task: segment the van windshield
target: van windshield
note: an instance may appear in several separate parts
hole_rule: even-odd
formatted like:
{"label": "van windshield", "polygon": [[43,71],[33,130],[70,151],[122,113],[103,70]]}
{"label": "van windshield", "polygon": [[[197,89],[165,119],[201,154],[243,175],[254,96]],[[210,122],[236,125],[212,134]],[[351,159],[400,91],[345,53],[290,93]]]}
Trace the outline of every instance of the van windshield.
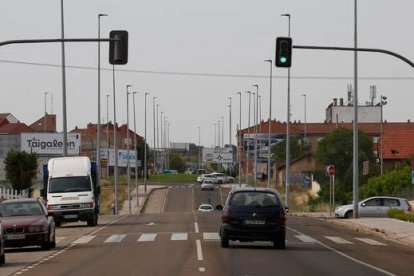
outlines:
{"label": "van windshield", "polygon": [[74,177],[69,177],[53,178],[49,179],[49,193],[58,193],[77,192],[90,191],[92,190],[91,186],[91,182],[88,176],[78,176]]}

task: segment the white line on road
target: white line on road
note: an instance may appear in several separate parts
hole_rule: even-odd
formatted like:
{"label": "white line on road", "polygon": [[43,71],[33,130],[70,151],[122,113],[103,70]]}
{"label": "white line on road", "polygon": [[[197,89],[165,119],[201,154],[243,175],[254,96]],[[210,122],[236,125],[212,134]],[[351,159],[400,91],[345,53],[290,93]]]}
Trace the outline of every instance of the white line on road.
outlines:
{"label": "white line on road", "polygon": [[339,237],[331,236],[326,236],[324,237],[338,244],[354,244],[351,242],[346,240]]}
{"label": "white line on road", "polygon": [[187,240],[188,238],[188,233],[173,233],[171,237],[171,240]]}
{"label": "white line on road", "polygon": [[218,232],[204,232],[203,235],[203,239],[206,240],[218,240],[220,239],[219,234]]}
{"label": "white line on road", "polygon": [[93,239],[94,238],[96,237],[93,235],[86,235],[88,236],[83,236],[74,241],[72,244],[83,244],[87,243]]}
{"label": "white line on road", "polygon": [[197,253],[197,257],[199,261],[202,261],[203,259],[202,249],[200,240],[196,240]]}
{"label": "white line on road", "polygon": [[112,235],[103,242],[107,243],[117,243],[123,240],[126,236],[126,234],[122,234],[118,235]]}
{"label": "white line on road", "polygon": [[197,222],[194,223],[195,227],[195,233],[199,233],[199,229],[198,224]]}
{"label": "white line on road", "polygon": [[386,246],[387,245],[378,241],[367,238],[355,238],[355,239],[366,243],[372,245]]}
{"label": "white line on road", "polygon": [[154,241],[157,235],[158,234],[152,233],[143,233],[145,234],[141,234],[140,238],[136,241],[140,242],[149,241]]}
{"label": "white line on road", "polygon": [[315,239],[309,236],[303,235],[296,235],[294,236],[303,242],[308,243],[314,243],[316,242]]}

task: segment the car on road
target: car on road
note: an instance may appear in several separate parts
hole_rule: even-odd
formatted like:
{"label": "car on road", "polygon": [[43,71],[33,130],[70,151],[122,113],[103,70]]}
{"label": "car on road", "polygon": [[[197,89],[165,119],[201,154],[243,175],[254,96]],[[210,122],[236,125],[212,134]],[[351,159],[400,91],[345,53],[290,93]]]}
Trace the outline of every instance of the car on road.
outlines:
{"label": "car on road", "polygon": [[2,232],[4,239],[4,243],[5,247],[14,247],[37,246],[41,246],[43,250],[53,248],[56,246],[55,235],[55,223],[52,215],[48,215],[47,209],[43,200],[39,198],[38,199],[30,198],[26,198],[24,199],[13,199],[2,201],[0,204],[0,216],[2,227]]}
{"label": "car on road", "polygon": [[273,189],[245,187],[240,188],[238,187],[232,189],[229,193],[224,206],[218,206],[218,209],[222,209],[221,223],[220,232],[221,246],[225,248],[229,247],[229,241],[238,241],[242,242],[257,241],[272,241],[274,247],[280,249],[285,249],[286,229],[286,212],[281,200],[278,192]]}
{"label": "car on road", "polygon": [[214,173],[210,173],[220,180],[221,183],[218,184],[225,183],[233,183],[234,181],[234,177],[226,175],[226,174],[216,172],[212,172]]}
{"label": "car on road", "polygon": [[197,181],[198,183],[202,183],[206,180],[209,180],[216,184],[222,184],[224,180],[217,177],[213,174],[203,174],[199,176],[198,175]]}
{"label": "car on road", "polygon": [[2,229],[2,225],[0,220],[0,266],[4,265],[5,263],[5,258],[4,241]]}
{"label": "car on road", "polygon": [[[359,212],[359,217],[387,217],[389,209],[402,209],[406,213],[412,212],[412,208],[408,200],[404,198],[383,196],[374,196],[360,201],[358,206]],[[353,205],[351,204],[339,206],[335,210],[335,217],[340,218],[353,218]]]}
{"label": "car on road", "polygon": [[198,211],[203,212],[210,212],[214,211],[214,207],[210,204],[202,203],[201,205],[200,203],[200,207],[199,205]]}
{"label": "car on road", "polygon": [[204,180],[201,184],[201,190],[214,190],[215,185],[213,181],[208,179]]}

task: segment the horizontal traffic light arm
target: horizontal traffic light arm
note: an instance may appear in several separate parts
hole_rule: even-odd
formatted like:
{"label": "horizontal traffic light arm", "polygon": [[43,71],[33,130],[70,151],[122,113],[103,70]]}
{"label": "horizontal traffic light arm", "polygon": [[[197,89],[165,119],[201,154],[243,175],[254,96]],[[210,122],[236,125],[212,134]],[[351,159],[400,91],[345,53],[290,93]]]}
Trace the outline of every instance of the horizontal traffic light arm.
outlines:
{"label": "horizontal traffic light arm", "polygon": [[361,48],[341,47],[321,46],[305,46],[293,45],[292,48],[298,49],[302,49],[323,50],[331,50],[348,51],[369,52],[377,52],[387,54],[395,57],[407,63],[412,67],[414,68],[414,63],[407,58],[394,52],[382,49],[368,48]]}
{"label": "horizontal traffic light arm", "polygon": [[99,38],[101,39],[95,38],[81,38],[73,39],[67,38],[69,39],[64,38],[66,39],[32,39],[16,40],[2,41],[0,42],[0,46],[2,46],[12,44],[36,43],[44,43],[65,42],[99,42],[97,41],[105,42],[116,41],[119,39],[103,38]]}

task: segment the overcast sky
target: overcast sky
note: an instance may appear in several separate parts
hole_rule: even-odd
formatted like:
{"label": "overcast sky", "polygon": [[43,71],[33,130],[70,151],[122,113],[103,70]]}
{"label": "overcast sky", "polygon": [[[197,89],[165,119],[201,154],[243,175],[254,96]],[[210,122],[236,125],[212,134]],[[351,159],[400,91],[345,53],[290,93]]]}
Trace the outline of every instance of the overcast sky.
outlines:
{"label": "overcast sky", "polygon": [[[210,146],[214,144],[214,123],[224,117],[225,143],[229,140],[229,97],[232,97],[232,132],[234,137],[239,118],[239,100],[238,91],[242,91],[242,128],[247,127],[248,96],[245,91],[255,91],[253,84],[259,85],[262,118],[267,120],[269,113],[269,64],[263,60],[274,59],[275,37],[288,35],[288,19],[280,14],[291,13],[291,33],[294,45],[340,46],[352,47],[354,42],[354,0],[211,0],[207,1],[195,0],[64,0],[65,38],[96,38],[98,31],[98,13],[107,13],[108,17],[101,17],[101,37],[109,37],[109,30],[122,29],[129,31],[129,61],[127,65],[116,67],[116,87],[117,119],[118,123],[126,123],[126,84],[134,85],[128,91],[149,92],[147,99],[147,140],[152,146],[153,136],[152,97],[157,97],[156,102],[170,124],[170,142],[186,142],[198,144],[199,128],[201,145]],[[44,115],[44,98],[47,91],[47,112],[57,114],[57,129],[62,132],[62,95],[61,44],[14,44],[0,47],[0,113],[10,112],[22,122],[30,124]],[[304,93],[307,99],[307,122],[324,122],[326,108],[334,98],[347,98],[347,85],[353,83],[353,52],[299,50],[295,49],[293,55],[291,90],[291,120],[304,120]],[[414,0],[360,0],[358,4],[358,47],[385,49],[396,52],[414,61],[414,16]],[[360,53],[359,58],[359,102],[364,103],[369,100],[370,85],[377,85],[377,94],[388,96],[388,103],[384,108],[384,119],[391,121],[414,121],[413,94],[414,70],[408,64],[387,55],[375,53]],[[90,122],[97,123],[97,43],[66,43],[67,114],[68,130],[78,127],[83,128]],[[51,38],[61,38],[60,0],[2,0],[0,12],[0,40]],[[108,61],[108,44],[101,43],[101,119],[106,122],[106,100],[109,93],[109,120],[113,121],[113,96],[111,67]],[[274,77],[272,118],[286,122],[287,92],[286,69],[273,68]],[[144,95],[136,94],[137,133],[144,136]],[[133,130],[132,95],[130,101],[130,123]]]}

